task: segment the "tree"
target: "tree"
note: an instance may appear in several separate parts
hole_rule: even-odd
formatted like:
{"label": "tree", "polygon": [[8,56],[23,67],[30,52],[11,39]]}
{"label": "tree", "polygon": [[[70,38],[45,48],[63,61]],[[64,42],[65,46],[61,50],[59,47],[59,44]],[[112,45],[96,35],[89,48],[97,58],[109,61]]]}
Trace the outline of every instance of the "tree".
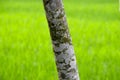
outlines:
{"label": "tree", "polygon": [[72,44],[72,43],[69,32],[65,14],[64,9],[62,2],[62,0],[43,0],[44,6],[46,13],[47,20],[49,25],[50,33],[52,41],[54,53],[55,53],[56,62],[59,78],[61,80],[79,80],[79,76],[77,67],[76,66],[76,59],[74,54],[74,50]]}

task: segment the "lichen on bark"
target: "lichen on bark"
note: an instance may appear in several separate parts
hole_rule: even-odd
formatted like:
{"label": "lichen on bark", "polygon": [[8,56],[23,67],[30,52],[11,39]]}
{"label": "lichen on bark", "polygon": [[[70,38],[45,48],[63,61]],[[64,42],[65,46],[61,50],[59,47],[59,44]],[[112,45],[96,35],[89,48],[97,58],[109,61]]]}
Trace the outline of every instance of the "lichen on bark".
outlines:
{"label": "lichen on bark", "polygon": [[67,23],[65,14],[64,9],[62,4],[62,0],[43,0],[44,6],[46,13],[47,20],[49,25],[50,32],[53,45],[53,49],[55,54],[57,69],[58,70],[59,78],[61,80],[79,80],[78,70],[76,66],[76,59],[74,54],[74,50],[72,44],[72,43],[69,32]]}

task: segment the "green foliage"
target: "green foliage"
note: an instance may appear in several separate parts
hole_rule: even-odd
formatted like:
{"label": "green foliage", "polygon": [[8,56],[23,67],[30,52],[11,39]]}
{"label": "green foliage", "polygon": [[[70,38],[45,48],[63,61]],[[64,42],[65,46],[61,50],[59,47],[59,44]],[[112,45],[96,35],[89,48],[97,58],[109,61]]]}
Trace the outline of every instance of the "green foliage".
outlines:
{"label": "green foliage", "polygon": [[[42,3],[42,1],[38,0],[32,1],[34,0],[27,0],[23,1],[17,0],[1,0],[0,3],[0,80],[57,80],[57,73],[55,65],[54,56],[53,51],[52,53],[52,48],[49,31]],[[76,2],[73,0],[67,1],[69,0],[65,0],[64,3],[70,30],[72,37],[77,59],[78,66],[81,79],[82,80],[120,80],[120,47],[120,42],[119,44],[120,36],[120,14],[118,11],[118,2],[114,0],[102,0],[96,1],[98,0],[92,0],[91,2],[88,0],[82,1],[84,0],[76,0]]]}

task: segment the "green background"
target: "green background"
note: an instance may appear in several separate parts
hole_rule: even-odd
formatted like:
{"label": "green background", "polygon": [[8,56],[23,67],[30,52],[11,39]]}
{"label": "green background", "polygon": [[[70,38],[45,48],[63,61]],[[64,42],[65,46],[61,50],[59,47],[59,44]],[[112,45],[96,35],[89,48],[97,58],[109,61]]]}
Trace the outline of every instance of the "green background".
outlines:
{"label": "green background", "polygon": [[[52,48],[49,31],[42,2],[42,0],[0,0],[0,80],[58,80],[57,72],[55,64],[54,55]],[[78,67],[81,80],[120,80],[120,14],[119,9],[118,0],[63,0],[68,23],[73,42],[74,47],[77,60]]]}

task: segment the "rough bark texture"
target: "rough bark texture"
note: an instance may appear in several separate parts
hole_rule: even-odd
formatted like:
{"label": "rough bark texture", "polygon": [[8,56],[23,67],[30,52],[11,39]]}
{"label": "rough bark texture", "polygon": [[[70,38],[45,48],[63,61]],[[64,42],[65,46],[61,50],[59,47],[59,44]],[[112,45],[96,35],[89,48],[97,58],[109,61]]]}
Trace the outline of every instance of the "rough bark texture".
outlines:
{"label": "rough bark texture", "polygon": [[62,3],[62,0],[43,0],[44,5],[45,9],[48,22],[50,30],[51,37],[52,39],[53,47],[56,59],[56,63],[59,76],[59,79],[62,80],[79,80],[78,70],[76,66],[76,61],[73,48],[72,43],[68,29],[68,27],[65,15],[64,10]]}

